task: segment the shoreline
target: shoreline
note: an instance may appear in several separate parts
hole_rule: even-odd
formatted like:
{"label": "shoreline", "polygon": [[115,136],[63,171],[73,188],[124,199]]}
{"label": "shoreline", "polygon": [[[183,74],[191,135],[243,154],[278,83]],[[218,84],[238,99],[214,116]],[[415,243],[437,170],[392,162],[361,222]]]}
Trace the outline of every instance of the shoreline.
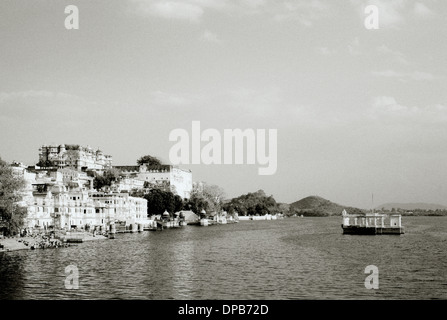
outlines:
{"label": "shoreline", "polygon": [[[24,237],[18,237],[6,238],[0,239],[0,244],[4,247],[0,249],[0,253],[5,252],[11,252],[23,250],[32,250],[43,249],[36,245],[45,239],[41,237],[36,237],[26,236]],[[97,235],[93,236],[93,235],[89,233],[85,233],[82,238],[83,242],[90,241],[107,240],[108,238],[102,235]],[[64,242],[59,239],[50,239],[53,241],[57,241],[62,244],[55,247],[48,247],[48,249],[56,249],[61,247],[65,247],[71,244]]]}

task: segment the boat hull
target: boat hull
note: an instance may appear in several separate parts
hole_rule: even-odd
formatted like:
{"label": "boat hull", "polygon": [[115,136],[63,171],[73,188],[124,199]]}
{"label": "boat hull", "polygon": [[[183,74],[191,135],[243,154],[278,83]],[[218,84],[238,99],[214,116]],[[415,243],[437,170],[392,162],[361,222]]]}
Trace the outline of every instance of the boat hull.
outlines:
{"label": "boat hull", "polygon": [[402,227],[374,227],[352,226],[346,226],[342,225],[343,233],[344,234],[365,235],[389,234],[396,235],[404,234],[404,228]]}

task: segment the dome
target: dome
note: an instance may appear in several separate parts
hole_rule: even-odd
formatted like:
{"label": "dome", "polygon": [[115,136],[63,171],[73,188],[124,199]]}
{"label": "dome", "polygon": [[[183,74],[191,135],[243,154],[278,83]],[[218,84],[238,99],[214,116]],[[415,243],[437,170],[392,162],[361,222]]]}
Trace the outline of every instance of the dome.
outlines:
{"label": "dome", "polygon": [[170,216],[170,215],[165,209],[165,213],[164,211],[163,216]]}

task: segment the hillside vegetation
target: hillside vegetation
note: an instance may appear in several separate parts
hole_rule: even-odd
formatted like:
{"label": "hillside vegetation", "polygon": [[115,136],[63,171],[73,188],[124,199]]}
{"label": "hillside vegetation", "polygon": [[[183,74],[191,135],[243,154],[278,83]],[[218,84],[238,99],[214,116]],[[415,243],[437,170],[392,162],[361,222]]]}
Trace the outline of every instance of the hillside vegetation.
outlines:
{"label": "hillside vegetation", "polygon": [[324,216],[341,215],[344,208],[349,214],[360,214],[366,212],[363,210],[358,208],[343,206],[318,196],[310,196],[297,201],[290,204],[290,214],[294,214],[306,216]]}

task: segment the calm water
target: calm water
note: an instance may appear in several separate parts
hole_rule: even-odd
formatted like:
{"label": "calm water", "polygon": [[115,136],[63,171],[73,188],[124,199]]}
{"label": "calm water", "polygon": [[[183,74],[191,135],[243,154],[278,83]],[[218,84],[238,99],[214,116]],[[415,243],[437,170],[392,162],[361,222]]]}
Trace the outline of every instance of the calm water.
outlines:
{"label": "calm water", "polygon": [[[5,299],[206,299],[282,299],[447,299],[447,217],[403,217],[406,234],[399,236],[386,235],[376,236],[355,236],[342,234],[340,217],[330,218],[293,218],[275,221],[246,221],[236,224],[205,227],[189,226],[178,229],[130,234],[118,234],[115,240],[94,241],[67,248],[0,253],[0,298]],[[379,270],[379,290],[367,290],[363,282],[367,276],[364,272],[366,265],[376,265]],[[77,265],[79,272],[79,290],[65,290],[65,268],[69,265]]]}

